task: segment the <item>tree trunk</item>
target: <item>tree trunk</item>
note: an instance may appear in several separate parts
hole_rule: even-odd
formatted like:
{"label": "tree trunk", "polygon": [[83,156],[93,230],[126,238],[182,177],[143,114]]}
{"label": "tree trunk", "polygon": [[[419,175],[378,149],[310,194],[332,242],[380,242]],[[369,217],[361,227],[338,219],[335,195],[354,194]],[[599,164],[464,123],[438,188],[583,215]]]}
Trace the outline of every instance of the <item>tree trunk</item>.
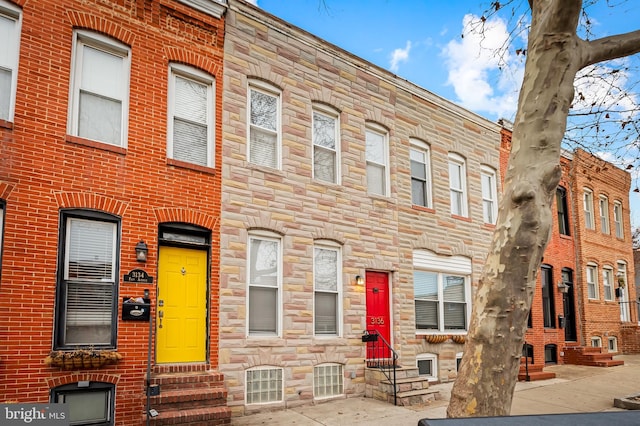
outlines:
{"label": "tree trunk", "polygon": [[470,328],[463,358],[447,412],[448,417],[468,417],[509,415],[510,411],[537,275],[544,251],[550,239],[552,224],[551,208],[556,188],[561,176],[560,161],[561,146],[568,113],[574,94],[574,78],[584,61],[580,56],[582,42],[575,33],[581,2],[574,0],[532,2],[532,20],[524,79],[520,94],[512,139],[512,148],[495,231],[484,269],[474,299]]}

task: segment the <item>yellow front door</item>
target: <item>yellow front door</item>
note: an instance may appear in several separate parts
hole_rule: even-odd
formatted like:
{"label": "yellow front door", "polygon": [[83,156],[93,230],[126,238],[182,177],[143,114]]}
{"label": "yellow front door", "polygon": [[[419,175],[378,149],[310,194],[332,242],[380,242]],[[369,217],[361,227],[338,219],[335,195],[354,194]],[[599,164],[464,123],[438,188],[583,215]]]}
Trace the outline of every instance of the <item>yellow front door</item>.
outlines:
{"label": "yellow front door", "polygon": [[207,251],[172,247],[161,247],[159,257],[158,287],[156,325],[157,348],[156,359],[157,363],[168,363],[199,362],[206,361],[206,335],[207,307],[206,299],[207,291]]}

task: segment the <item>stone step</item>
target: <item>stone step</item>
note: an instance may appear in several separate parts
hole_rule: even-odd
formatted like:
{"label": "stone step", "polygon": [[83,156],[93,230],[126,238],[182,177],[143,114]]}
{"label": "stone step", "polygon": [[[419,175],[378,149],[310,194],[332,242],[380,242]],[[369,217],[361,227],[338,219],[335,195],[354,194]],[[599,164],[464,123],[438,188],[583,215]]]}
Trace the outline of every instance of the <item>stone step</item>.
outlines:
{"label": "stone step", "polygon": [[162,411],[158,411],[158,416],[150,418],[150,424],[156,426],[172,425],[191,426],[206,426],[231,425],[231,409],[225,406],[223,407],[206,407],[186,409],[181,409]]}
{"label": "stone step", "polygon": [[[430,389],[422,389],[420,390],[415,390],[399,392],[397,394],[397,405],[402,406],[413,406],[426,404],[432,401],[437,400],[441,398],[439,391]],[[389,394],[387,401],[393,404],[394,400],[393,394]]]}

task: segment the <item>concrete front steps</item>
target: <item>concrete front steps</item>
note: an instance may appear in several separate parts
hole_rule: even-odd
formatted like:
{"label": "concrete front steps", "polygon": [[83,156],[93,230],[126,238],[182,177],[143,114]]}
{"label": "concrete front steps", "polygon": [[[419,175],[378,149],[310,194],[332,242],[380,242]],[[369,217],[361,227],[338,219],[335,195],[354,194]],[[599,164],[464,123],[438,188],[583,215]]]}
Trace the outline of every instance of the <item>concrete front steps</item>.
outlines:
{"label": "concrete front steps", "polygon": [[556,374],[552,372],[543,371],[544,365],[540,364],[532,364],[532,360],[530,357],[528,361],[522,356],[519,370],[518,377],[518,381],[530,381],[545,380],[555,378]]}
{"label": "concrete front steps", "polygon": [[610,367],[624,365],[624,360],[614,360],[613,357],[615,354],[603,352],[601,347],[573,346],[568,346],[564,348],[564,363],[569,364],[603,367]]}
{"label": "concrete front steps", "polygon": [[[397,367],[396,372],[396,387],[397,385],[396,405],[403,406],[411,406],[427,404],[432,401],[440,399],[439,391],[435,390],[429,389],[429,381],[425,378],[419,376],[418,368]],[[365,389],[365,397],[372,398],[394,404],[393,384],[378,368],[366,368],[365,373],[366,386]]]}
{"label": "concrete front steps", "polygon": [[224,386],[223,374],[209,369],[208,364],[186,364],[182,365],[160,365],[154,367],[151,381],[151,385],[159,385],[160,395],[150,397],[150,406],[158,412],[157,416],[151,418],[150,424],[155,426],[168,425],[197,426],[207,426],[230,425],[231,421],[231,410],[227,406],[227,392]]}

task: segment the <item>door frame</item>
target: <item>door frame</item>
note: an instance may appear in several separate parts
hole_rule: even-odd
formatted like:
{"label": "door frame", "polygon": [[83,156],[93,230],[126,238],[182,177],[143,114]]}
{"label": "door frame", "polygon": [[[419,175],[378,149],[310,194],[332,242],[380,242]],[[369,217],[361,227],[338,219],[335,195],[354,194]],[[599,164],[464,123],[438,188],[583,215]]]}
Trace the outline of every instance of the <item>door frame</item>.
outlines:
{"label": "door frame", "polygon": [[389,332],[388,341],[389,344],[393,349],[394,345],[393,324],[392,283],[392,273],[388,271],[370,270],[365,270],[365,331],[370,325],[368,322],[367,285],[368,286],[367,274],[371,273],[378,274],[382,274],[386,275],[387,281],[387,306],[388,328]]}
{"label": "door frame", "polygon": [[[205,302],[206,313],[205,318],[205,360],[202,362],[209,362],[210,353],[211,311],[210,298],[211,300],[211,250],[212,234],[210,229],[191,224],[179,222],[169,222],[167,223],[160,223],[158,227],[158,244],[156,257],[159,260],[160,247],[172,247],[190,249],[194,250],[205,251],[207,259],[206,263]],[[158,308],[157,303],[158,297],[158,280],[156,280],[156,308],[154,314],[156,317],[153,329],[154,337],[154,356],[156,364],[158,351],[157,344],[157,320]],[[160,265],[158,261],[156,275],[159,278]]]}

